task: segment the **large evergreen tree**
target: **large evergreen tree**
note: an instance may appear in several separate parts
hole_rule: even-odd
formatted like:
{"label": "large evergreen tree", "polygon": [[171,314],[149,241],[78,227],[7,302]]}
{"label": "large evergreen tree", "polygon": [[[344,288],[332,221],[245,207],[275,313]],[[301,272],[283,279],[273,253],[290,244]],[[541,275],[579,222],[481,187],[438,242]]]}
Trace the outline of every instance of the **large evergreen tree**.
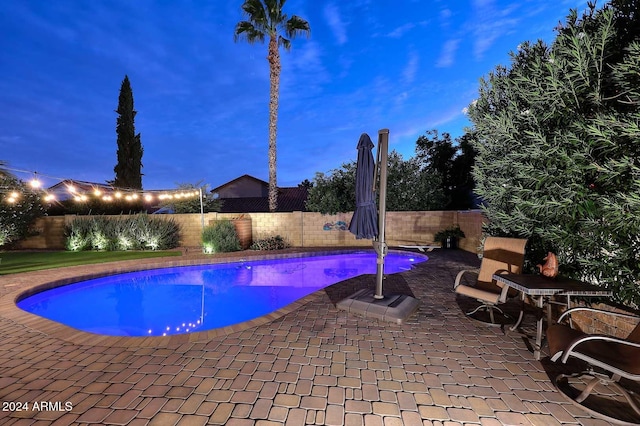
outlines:
{"label": "large evergreen tree", "polygon": [[582,17],[573,9],[550,47],[543,42],[523,43],[513,55],[510,67],[500,67],[481,80],[479,99],[469,107],[469,116],[474,125],[478,153],[474,169],[477,193],[487,202],[488,232],[493,235],[510,235],[526,237],[531,240],[531,264],[540,262],[544,252],[550,250],[559,254],[561,273],[611,288],[618,301],[636,306],[640,305],[640,164],[640,48],[637,1],[619,0],[597,9],[592,3]]}
{"label": "large evergreen tree", "polygon": [[262,42],[268,37],[268,52],[267,59],[269,63],[270,77],[269,124],[269,208],[271,212],[276,211],[277,205],[276,148],[277,120],[279,101],[279,86],[281,66],[279,47],[283,46],[287,51],[291,48],[291,39],[300,34],[309,34],[310,30],[309,23],[305,20],[295,15],[289,17],[282,11],[286,0],[245,0],[242,7],[246,20],[240,21],[235,28],[234,37],[236,41],[244,36],[249,43]]}
{"label": "large evergreen tree", "polygon": [[117,188],[138,189],[142,189],[142,162],[143,148],[141,142],[139,132],[136,136],[134,121],[137,112],[134,109],[133,95],[128,76],[125,75],[121,85],[118,107],[115,112],[118,113],[116,130],[117,136],[117,164],[114,168],[115,176],[113,183]]}

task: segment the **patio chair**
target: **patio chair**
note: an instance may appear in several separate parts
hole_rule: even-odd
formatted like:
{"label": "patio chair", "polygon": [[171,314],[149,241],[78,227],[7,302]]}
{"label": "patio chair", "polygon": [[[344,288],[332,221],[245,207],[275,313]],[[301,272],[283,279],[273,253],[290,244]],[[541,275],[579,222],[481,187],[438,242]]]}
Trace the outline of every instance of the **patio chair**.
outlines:
{"label": "patio chair", "polygon": [[[576,311],[587,311],[590,316],[597,317],[608,316],[612,317],[638,319],[635,315],[607,311],[586,307],[576,307],[566,311],[559,317],[558,322],[547,329],[547,337],[552,362],[559,361],[565,365],[570,358],[582,360],[587,364],[586,370],[572,374],[559,374],[554,381],[554,385],[567,398],[587,411],[610,422],[625,424],[629,423],[594,410],[583,404],[598,384],[607,385],[618,390],[624,397],[636,414],[640,417],[640,408],[630,392],[619,383],[622,378],[638,383],[640,379],[640,321],[626,338],[621,338],[608,335],[588,334],[574,327],[571,316]],[[558,384],[564,382],[568,385],[571,378],[583,378],[588,379],[584,388],[577,396],[573,396],[564,391]]]}
{"label": "patio chair", "polygon": [[[521,273],[527,240],[521,239],[498,237],[487,237],[484,244],[483,257],[479,270],[464,270],[459,272],[455,280],[454,289],[456,293],[477,299],[482,304],[466,314],[470,316],[481,310],[488,310],[491,324],[498,325],[495,321],[494,310],[498,311],[505,317],[509,317],[496,305],[505,303],[507,298],[517,295],[516,291],[492,279],[492,275],[502,273]],[[462,282],[464,276],[475,272],[477,276],[474,285],[468,285]]]}

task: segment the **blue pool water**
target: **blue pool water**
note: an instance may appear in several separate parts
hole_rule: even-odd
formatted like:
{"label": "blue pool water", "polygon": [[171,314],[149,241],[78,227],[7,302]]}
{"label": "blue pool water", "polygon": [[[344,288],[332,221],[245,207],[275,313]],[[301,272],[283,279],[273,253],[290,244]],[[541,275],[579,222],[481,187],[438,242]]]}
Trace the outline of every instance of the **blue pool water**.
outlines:
{"label": "blue pool water", "polygon": [[[41,292],[21,300],[17,304],[21,309],[84,331],[105,335],[124,336],[159,336],[208,330],[244,322],[268,314],[318,290],[340,281],[362,274],[376,274],[376,253],[352,253],[346,254],[167,268],[142,271],[109,276],[76,283]],[[385,274],[411,269],[412,265],[427,260],[427,256],[391,252],[385,258]]]}

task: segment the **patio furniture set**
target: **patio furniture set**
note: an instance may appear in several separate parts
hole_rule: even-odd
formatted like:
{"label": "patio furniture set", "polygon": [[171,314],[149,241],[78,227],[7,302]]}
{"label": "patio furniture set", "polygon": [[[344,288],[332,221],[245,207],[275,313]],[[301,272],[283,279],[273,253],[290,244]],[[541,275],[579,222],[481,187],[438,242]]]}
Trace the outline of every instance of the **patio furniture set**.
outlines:
{"label": "patio furniture set", "polygon": [[[533,352],[536,360],[540,360],[544,340],[548,341],[551,361],[566,364],[571,360],[580,360],[586,365],[582,371],[559,375],[553,379],[554,384],[563,395],[585,410],[610,422],[620,424],[639,424],[607,415],[590,409],[585,403],[598,384],[608,385],[618,390],[636,414],[640,417],[640,405],[636,394],[625,387],[621,380],[625,379],[636,383],[640,382],[640,321],[627,337],[584,333],[572,320],[572,314],[580,311],[584,314],[639,319],[632,315],[595,309],[588,307],[571,307],[571,297],[611,297],[611,291],[583,282],[563,277],[550,277],[534,274],[522,274],[527,239],[488,237],[485,242],[481,265],[479,271],[463,270],[457,276],[453,287],[457,294],[477,299],[482,304],[466,314],[471,316],[482,310],[488,311],[491,325],[506,325],[496,321],[496,311],[507,320],[509,316],[498,306],[505,304],[509,298],[520,296],[521,303],[519,316],[509,330],[514,331],[519,328],[528,306],[533,306],[536,317],[536,331]],[[569,379],[580,379],[589,378],[585,387],[578,391],[569,385]],[[560,305],[565,309],[556,322],[552,324],[552,308],[553,304]],[[472,273],[477,274],[475,280],[465,279]],[[544,323],[545,317],[548,325],[544,338]]]}

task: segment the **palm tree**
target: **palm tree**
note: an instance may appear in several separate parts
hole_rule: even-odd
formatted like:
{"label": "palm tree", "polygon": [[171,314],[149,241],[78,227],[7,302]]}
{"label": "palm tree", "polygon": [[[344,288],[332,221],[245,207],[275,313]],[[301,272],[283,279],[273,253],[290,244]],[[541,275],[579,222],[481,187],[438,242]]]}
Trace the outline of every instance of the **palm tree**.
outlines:
{"label": "palm tree", "polygon": [[309,35],[310,30],[309,23],[305,20],[295,15],[288,17],[282,10],[286,0],[245,0],[242,6],[243,13],[246,19],[238,23],[235,28],[234,35],[234,41],[244,38],[250,43],[258,42],[264,42],[265,36],[269,38],[267,59],[269,63],[270,71],[269,129],[269,207],[270,211],[275,211],[277,207],[276,151],[277,120],[279,99],[279,84],[281,67],[279,49],[280,45],[289,51],[292,39],[299,34]]}

